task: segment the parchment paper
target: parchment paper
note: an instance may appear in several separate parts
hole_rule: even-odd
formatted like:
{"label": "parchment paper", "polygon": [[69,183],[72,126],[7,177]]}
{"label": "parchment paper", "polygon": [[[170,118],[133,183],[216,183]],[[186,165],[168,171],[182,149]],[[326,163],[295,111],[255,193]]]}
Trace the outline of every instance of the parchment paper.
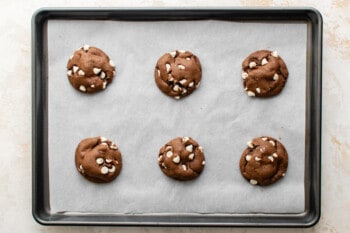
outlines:
{"label": "parchment paper", "polygon": [[[271,213],[302,213],[305,207],[304,190],[306,69],[307,25],[298,23],[203,21],[142,22],[50,20],[48,24],[48,105],[50,206],[53,213],[64,211],[95,213],[137,214],[196,213],[203,214]],[[266,187],[253,186],[243,179],[239,170],[239,160],[248,140],[263,135],[275,137],[284,144],[289,154],[289,165],[286,176],[276,184]],[[284,90],[277,97],[265,99],[249,98],[242,88],[241,63],[248,54],[259,49],[277,50],[287,64],[290,74]],[[203,71],[201,86],[191,95],[178,101],[166,96],[159,91],[155,83],[153,73],[156,62],[162,54],[177,49],[190,50],[200,58]],[[73,51],[85,44],[96,46],[105,51],[116,64],[117,74],[113,82],[105,91],[91,95],[81,93],[72,88],[66,76],[66,64]],[[94,184],[83,178],[75,169],[74,156],[76,145],[85,137],[104,136],[117,143],[123,156],[123,168],[116,180],[107,184]],[[163,174],[157,164],[158,151],[167,141],[178,136],[191,136],[205,149],[206,165],[201,176],[193,181],[181,182],[170,179]]]}

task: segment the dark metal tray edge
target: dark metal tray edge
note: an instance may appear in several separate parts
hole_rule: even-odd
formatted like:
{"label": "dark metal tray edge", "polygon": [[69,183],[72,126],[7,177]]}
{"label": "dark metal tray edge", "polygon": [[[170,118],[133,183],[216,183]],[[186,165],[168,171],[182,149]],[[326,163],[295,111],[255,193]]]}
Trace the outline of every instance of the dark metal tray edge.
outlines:
{"label": "dark metal tray edge", "polygon": [[[32,215],[39,224],[46,225],[80,225],[123,226],[197,226],[228,227],[310,227],[318,223],[321,213],[321,114],[322,92],[322,41],[323,21],[320,12],[313,8],[141,8],[43,8],[34,12],[32,20]],[[44,65],[47,60],[46,53],[47,42],[45,38],[46,22],[50,19],[83,19],[88,20],[97,19],[102,20],[114,18],[121,20],[175,20],[190,19],[194,20],[207,19],[230,20],[305,20],[310,22],[311,39],[308,43],[314,48],[310,54],[309,75],[312,79],[307,80],[307,86],[311,92],[306,101],[306,124],[310,126],[306,133],[309,137],[306,148],[306,167],[305,172],[306,208],[304,213],[298,214],[250,214],[225,216],[205,215],[194,215],[184,216],[170,215],[164,216],[142,215],[92,215],[61,213],[54,214],[50,213],[49,202],[48,173],[47,122],[48,121],[46,92],[47,78],[47,69]]]}

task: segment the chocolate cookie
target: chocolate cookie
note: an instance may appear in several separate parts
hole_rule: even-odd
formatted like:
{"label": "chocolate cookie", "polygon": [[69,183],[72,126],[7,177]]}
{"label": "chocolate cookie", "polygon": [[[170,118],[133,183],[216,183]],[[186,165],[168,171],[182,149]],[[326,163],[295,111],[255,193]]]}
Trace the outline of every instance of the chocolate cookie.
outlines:
{"label": "chocolate cookie", "polygon": [[195,55],[188,51],[177,50],[172,52],[164,54],[162,57],[160,57],[156,65],[154,73],[156,83],[159,89],[164,93],[169,96],[179,99],[186,96],[190,94],[199,87],[201,79],[202,72],[201,71],[201,65],[199,59]]}
{"label": "chocolate cookie", "polygon": [[122,166],[122,159],[121,154],[117,146],[109,140],[103,137],[96,137],[92,138],[87,138],[81,141],[78,145],[76,149],[75,156],[75,164],[78,171],[83,176],[90,181],[97,183],[106,183],[111,181],[115,179],[119,174],[121,170]]}
{"label": "chocolate cookie", "polygon": [[177,180],[183,180],[181,181],[191,180],[199,176],[203,169],[205,164],[205,160],[202,147],[198,145],[196,141],[189,137],[178,137],[173,139],[166,144],[161,148],[159,152],[158,163],[161,170],[168,176]]}
{"label": "chocolate cookie", "polygon": [[285,85],[289,74],[286,65],[282,59],[277,53],[276,51],[261,50],[255,52],[251,54],[243,61],[242,66],[242,75],[244,88],[248,96],[265,97],[269,97],[274,96],[280,93]]}
{"label": "chocolate cookie", "polygon": [[69,81],[74,88],[82,92],[88,93],[92,93],[100,91],[105,89],[108,84],[112,82],[112,80],[115,74],[115,66],[112,60],[101,50],[95,47],[86,45],[75,51],[73,55],[70,58],[67,64],[67,74]]}
{"label": "chocolate cookie", "polygon": [[288,163],[288,155],[286,150],[282,144],[277,140],[271,137],[263,136],[252,140],[247,143],[248,147],[244,151],[241,157],[240,162],[240,167],[241,173],[245,179],[247,179],[251,184],[256,185],[261,185],[261,186],[273,184],[282,177],[284,177],[287,169]]}

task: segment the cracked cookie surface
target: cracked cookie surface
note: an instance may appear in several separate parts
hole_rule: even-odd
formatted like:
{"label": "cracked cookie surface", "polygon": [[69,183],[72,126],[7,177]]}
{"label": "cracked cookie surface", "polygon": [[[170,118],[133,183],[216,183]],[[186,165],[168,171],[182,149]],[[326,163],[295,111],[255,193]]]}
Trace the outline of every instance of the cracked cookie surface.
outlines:
{"label": "cracked cookie surface", "polygon": [[250,54],[242,63],[242,74],[244,90],[245,90],[248,96],[263,97],[269,97],[277,95],[281,92],[285,85],[289,74],[286,64],[276,51],[263,50],[259,50]]}
{"label": "cracked cookie surface", "polygon": [[72,56],[69,59],[67,65],[67,73],[68,79],[71,85],[77,90],[81,92],[88,93],[92,93],[104,90],[112,81],[115,74],[115,65],[113,61],[100,49],[89,45],[85,45],[74,52]]}
{"label": "cracked cookie surface", "polygon": [[156,83],[159,89],[165,94],[176,99],[179,99],[189,95],[195,90],[199,87],[201,79],[202,73],[201,65],[199,60],[192,52],[180,50],[176,50],[169,53],[164,54],[157,62],[154,73]]}
{"label": "cracked cookie surface", "polygon": [[122,166],[122,157],[117,145],[113,143],[109,140],[103,137],[94,137],[92,138],[87,138],[82,140],[78,145],[75,152],[75,164],[78,171],[83,176],[90,181],[97,183],[106,183],[111,181],[115,179],[119,174],[121,170]]}
{"label": "cracked cookie surface", "polygon": [[273,184],[281,178],[285,176],[288,165],[288,154],[285,148],[282,143],[275,139],[271,137],[265,136],[255,138],[247,143],[247,147],[242,154],[240,160],[240,171],[244,178],[254,185],[259,185],[263,186]]}
{"label": "cracked cookie surface", "polygon": [[167,143],[160,149],[158,157],[158,165],[165,175],[177,180],[183,180],[181,181],[191,180],[199,176],[203,169],[205,165],[205,159],[202,147],[193,139],[189,137],[178,137],[173,139]]}

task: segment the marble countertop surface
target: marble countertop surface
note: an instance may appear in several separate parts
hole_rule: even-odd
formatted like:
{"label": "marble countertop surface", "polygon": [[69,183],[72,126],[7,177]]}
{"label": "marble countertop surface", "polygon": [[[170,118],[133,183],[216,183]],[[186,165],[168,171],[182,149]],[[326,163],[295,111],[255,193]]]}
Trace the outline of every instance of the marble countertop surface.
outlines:
{"label": "marble countertop surface", "polygon": [[[346,0],[246,0],[124,0],[93,0],[89,1],[79,0],[74,1],[62,0],[51,1],[37,0],[22,1],[18,0],[2,1],[0,27],[1,31],[0,40],[2,55],[0,59],[0,87],[0,148],[2,160],[0,178],[0,232],[67,232],[170,232],[247,232],[251,233],[256,232],[304,232],[309,233],[314,232],[331,233],[350,232],[349,216],[350,212],[350,93],[346,88],[350,88],[350,79],[347,72],[350,61],[350,1]],[[31,148],[31,17],[38,8],[45,7],[158,7],[187,6],[196,7],[200,6],[223,7],[260,6],[313,7],[319,10],[323,16],[324,23],[323,44],[323,88],[322,121],[322,210],[320,221],[314,227],[302,229],[288,229],[232,228],[213,228],[127,227],[78,227],[46,226],[39,225],[32,217],[31,208],[31,163],[32,159]]]}

